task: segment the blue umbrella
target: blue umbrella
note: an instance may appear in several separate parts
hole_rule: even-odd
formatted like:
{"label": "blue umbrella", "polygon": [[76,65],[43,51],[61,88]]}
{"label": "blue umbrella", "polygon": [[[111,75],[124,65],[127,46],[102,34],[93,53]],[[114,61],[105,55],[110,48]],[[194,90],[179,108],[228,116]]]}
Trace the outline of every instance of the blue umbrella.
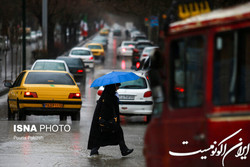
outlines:
{"label": "blue umbrella", "polygon": [[127,81],[136,80],[140,78],[140,77],[135,74],[136,73],[130,72],[118,72],[114,71],[112,72],[107,74],[94,80],[94,81],[91,85],[90,87],[96,87],[108,85],[112,84],[125,82]]}

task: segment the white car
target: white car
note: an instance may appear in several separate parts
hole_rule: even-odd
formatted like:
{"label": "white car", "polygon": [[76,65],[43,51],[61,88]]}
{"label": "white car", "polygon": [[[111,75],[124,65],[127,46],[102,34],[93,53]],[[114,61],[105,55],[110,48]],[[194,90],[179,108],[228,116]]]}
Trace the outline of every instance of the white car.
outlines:
{"label": "white car", "polygon": [[132,56],[133,52],[133,50],[135,47],[136,42],[130,41],[123,41],[119,47],[117,49],[117,54],[118,58],[120,56]]}
{"label": "white car", "polygon": [[31,31],[30,36],[31,40],[30,38],[31,42],[35,42],[37,39],[37,35],[36,31]]}
{"label": "white car", "polygon": [[[120,114],[122,115],[126,115],[130,116],[135,115],[142,115],[147,116],[147,120],[149,121],[151,117],[153,107],[153,103],[152,94],[150,87],[149,82],[146,77],[144,72],[133,72],[140,77],[138,80],[129,81],[121,83],[121,85],[117,92],[118,92],[119,96],[119,104]],[[100,87],[97,92],[96,99],[99,99],[104,89],[104,87]]]}
{"label": "white car", "polygon": [[144,60],[142,59],[147,59],[148,57],[153,56],[153,55],[156,50],[156,49],[160,48],[157,46],[153,46],[151,47],[145,47],[142,52],[140,56],[140,61]]}
{"label": "white car", "polygon": [[65,61],[61,60],[45,59],[40,59],[36,60],[33,64],[31,68],[31,70],[45,70],[62,71],[68,71],[66,72],[70,73],[70,71]]}
{"label": "white car", "polygon": [[86,68],[90,68],[94,69],[94,58],[92,53],[90,49],[85,47],[75,47],[72,49],[71,50],[69,54],[69,57],[72,57],[81,58],[81,59],[85,65]]}

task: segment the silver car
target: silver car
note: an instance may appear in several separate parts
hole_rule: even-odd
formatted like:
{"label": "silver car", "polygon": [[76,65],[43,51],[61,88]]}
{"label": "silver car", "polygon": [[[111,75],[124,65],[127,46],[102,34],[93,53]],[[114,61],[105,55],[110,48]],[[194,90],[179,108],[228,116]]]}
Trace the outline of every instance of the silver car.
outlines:
{"label": "silver car", "polygon": [[89,68],[94,69],[94,58],[92,53],[90,49],[85,47],[75,47],[72,49],[71,50],[69,54],[69,57],[81,58],[81,59],[85,65],[86,68]]}

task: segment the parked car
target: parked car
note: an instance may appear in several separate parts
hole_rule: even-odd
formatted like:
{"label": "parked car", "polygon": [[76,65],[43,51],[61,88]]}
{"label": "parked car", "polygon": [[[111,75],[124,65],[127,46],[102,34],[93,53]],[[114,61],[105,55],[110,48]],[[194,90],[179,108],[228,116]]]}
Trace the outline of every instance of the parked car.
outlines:
{"label": "parked car", "polygon": [[[119,96],[119,104],[120,114],[123,115],[131,116],[142,115],[147,116],[147,121],[150,121],[152,112],[153,104],[152,94],[148,80],[145,72],[133,72],[140,77],[138,80],[129,81],[121,83],[121,85],[117,92],[118,92]],[[99,99],[104,89],[104,87],[100,87],[97,92],[97,94],[96,98]]]}
{"label": "parked car", "polygon": [[65,61],[61,60],[45,59],[39,59],[37,60],[33,63],[33,64],[31,68],[31,70],[45,70],[62,71],[66,71],[70,73],[70,71],[68,67],[68,66]]}
{"label": "parked car", "polygon": [[84,64],[80,58],[77,58],[62,56],[58,57],[57,56],[57,60],[61,60],[65,61],[68,67],[70,72],[73,76],[76,82],[79,82],[85,86],[86,80],[86,69]]}
{"label": "parked car", "polygon": [[88,48],[92,51],[93,57],[94,55],[95,60],[99,60],[98,59],[102,61],[103,63],[105,59],[105,52],[102,44],[98,43],[89,43],[84,46]]}
{"label": "parked car", "polygon": [[62,71],[52,71],[30,70],[22,71],[13,84],[10,82],[4,82],[5,86],[10,88],[8,95],[8,119],[11,120],[15,119],[15,114],[17,114],[17,120],[26,120],[26,115],[59,115],[61,120],[66,120],[67,116],[71,116],[72,121],[80,121],[80,111],[82,102],[80,90],[72,77],[68,72]]}
{"label": "parked car", "polygon": [[69,57],[80,58],[81,58],[81,59],[85,65],[86,68],[92,68],[90,69],[94,70],[94,58],[92,53],[90,49],[85,47],[75,47],[72,49],[71,50],[69,54]]}
{"label": "parked car", "polygon": [[133,52],[133,50],[135,46],[136,43],[132,41],[123,41],[119,46],[117,49],[117,55],[118,57],[125,56],[132,56]]}

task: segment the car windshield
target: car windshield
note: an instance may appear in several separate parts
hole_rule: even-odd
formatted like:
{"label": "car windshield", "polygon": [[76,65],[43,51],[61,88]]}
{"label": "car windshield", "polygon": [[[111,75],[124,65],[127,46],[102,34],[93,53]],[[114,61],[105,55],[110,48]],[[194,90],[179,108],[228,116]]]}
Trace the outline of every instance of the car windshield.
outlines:
{"label": "car windshield", "polygon": [[129,81],[121,83],[120,89],[143,89],[147,88],[147,85],[145,79],[141,77],[142,78],[140,78],[136,80]]}
{"label": "car windshield", "polygon": [[35,64],[33,68],[33,70],[51,70],[62,71],[66,71],[65,64],[60,62],[39,62],[35,63]]}
{"label": "car windshield", "polygon": [[[29,73],[26,78],[25,83],[26,84],[49,84],[56,85],[54,84],[63,85],[75,85],[74,81],[72,79],[69,75],[70,74],[65,73],[47,72],[29,72]],[[38,76],[40,77],[37,77]]]}
{"label": "car windshield", "polygon": [[73,50],[71,51],[71,55],[76,55],[87,56],[91,55],[90,51],[86,50],[78,49],[80,50]]}
{"label": "car windshield", "polygon": [[91,49],[102,49],[100,45],[88,45],[88,48]]}

